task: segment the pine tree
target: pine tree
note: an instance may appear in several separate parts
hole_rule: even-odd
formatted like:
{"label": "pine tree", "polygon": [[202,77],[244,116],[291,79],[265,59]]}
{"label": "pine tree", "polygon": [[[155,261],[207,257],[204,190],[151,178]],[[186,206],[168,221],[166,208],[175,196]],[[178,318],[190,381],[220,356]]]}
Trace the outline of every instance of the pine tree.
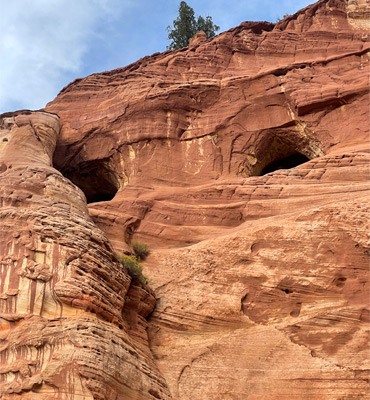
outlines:
{"label": "pine tree", "polygon": [[213,24],[211,16],[207,16],[205,20],[204,18],[200,16],[198,17],[197,26],[197,31],[204,31],[206,34],[207,38],[210,38],[215,36],[216,31],[217,31],[221,28],[218,26]]}
{"label": "pine tree", "polygon": [[167,27],[168,35],[168,39],[172,41],[169,46],[166,47],[169,49],[177,49],[188,46],[188,42],[194,35],[197,31],[205,31],[207,38],[215,37],[215,32],[221,28],[212,22],[212,18],[208,15],[205,19],[200,16],[196,20],[193,8],[187,5],[186,1],[181,1],[179,7],[179,15],[176,20],[173,21],[173,27],[169,26]]}

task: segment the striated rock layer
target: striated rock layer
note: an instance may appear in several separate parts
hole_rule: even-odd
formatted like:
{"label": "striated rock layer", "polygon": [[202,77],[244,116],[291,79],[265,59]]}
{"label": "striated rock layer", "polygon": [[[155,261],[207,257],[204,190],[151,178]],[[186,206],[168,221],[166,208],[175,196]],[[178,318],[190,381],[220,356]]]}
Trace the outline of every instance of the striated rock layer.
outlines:
{"label": "striated rock layer", "polygon": [[[155,54],[127,67],[77,80],[66,87],[46,109],[59,115],[61,119],[61,132],[54,160],[56,166],[85,192],[89,202],[101,202],[89,206],[91,215],[118,248],[123,248],[133,232],[147,242],[164,246],[192,244],[242,223],[248,219],[261,216],[261,206],[258,200],[258,210],[251,212],[252,204],[230,190],[228,184],[231,180],[244,191],[244,178],[259,176],[273,161],[294,155],[313,159],[328,154],[343,154],[345,147],[359,151],[368,150],[368,92],[369,36],[363,25],[367,22],[367,1],[321,1],[278,23],[245,23],[206,42],[176,51]],[[270,205],[262,213],[266,216],[276,213],[275,207]]]}
{"label": "striated rock layer", "polygon": [[[4,234],[0,305],[3,336],[1,373],[7,398],[37,398],[37,390],[54,398],[61,393],[78,398],[157,398],[217,400],[232,399],[366,399],[369,395],[369,55],[369,5],[367,0],[322,0],[277,23],[246,22],[205,42],[193,43],[189,48],[153,54],[127,67],[72,81],[42,113],[12,116],[19,120],[1,156]],[[112,254],[128,250],[133,239],[149,243],[153,251],[143,267],[157,301],[149,322],[149,353],[145,318],[155,306],[151,289],[131,284]],[[56,114],[60,117],[60,129],[53,160],[60,173],[49,165],[56,134],[46,141],[42,132],[59,130]],[[4,117],[2,134],[6,138],[9,121]],[[27,147],[21,148],[23,131],[28,133]]]}
{"label": "striated rock layer", "polygon": [[[134,327],[154,308],[154,298],[148,289],[130,285],[130,278],[114,256],[112,248],[103,232],[97,228],[89,216],[84,193],[50,165],[59,130],[59,118],[55,115],[43,112],[21,112],[1,116],[0,121],[1,218],[0,317],[0,399],[7,399],[143,399],[170,398],[165,382],[156,368],[142,332]],[[131,315],[127,322],[126,315]]]}

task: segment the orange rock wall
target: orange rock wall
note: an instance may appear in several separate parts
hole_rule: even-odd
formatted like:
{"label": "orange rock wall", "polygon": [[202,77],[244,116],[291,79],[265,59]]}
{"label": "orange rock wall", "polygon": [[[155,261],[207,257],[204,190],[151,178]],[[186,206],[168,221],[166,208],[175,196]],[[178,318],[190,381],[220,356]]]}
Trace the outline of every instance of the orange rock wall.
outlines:
{"label": "orange rock wall", "polygon": [[[130,301],[130,278],[114,256],[112,248],[103,232],[95,225],[89,216],[84,194],[50,165],[59,130],[59,118],[55,115],[43,112],[21,112],[0,117],[1,220],[0,319],[0,399],[113,399],[122,396],[126,399],[170,398],[165,382],[156,368],[149,350],[146,336],[130,337],[131,326],[125,320],[125,300]],[[136,296],[135,309],[144,308],[144,317],[154,308],[154,296],[145,290],[146,295]],[[132,306],[129,310],[132,319],[140,317]]]}
{"label": "orange rock wall", "polygon": [[[183,49],[154,54],[126,67],[71,82],[41,113],[2,116],[0,161],[3,227],[1,249],[3,260],[0,284],[1,361],[0,374],[4,398],[64,398],[210,400],[241,399],[363,399],[369,396],[369,61],[369,5],[367,0],[322,0],[275,24],[249,21],[214,38]],[[114,252],[128,252],[134,239],[149,243],[152,251],[143,268],[151,288],[133,285],[114,257]],[[293,157],[295,165],[286,164]]]}
{"label": "orange rock wall", "polygon": [[[148,242],[166,245],[193,243],[205,238],[204,227],[236,226],[246,220],[244,201],[235,196],[232,202],[221,200],[218,192],[223,180],[241,182],[247,177],[259,175],[266,166],[277,158],[297,152],[311,159],[336,151],[343,152],[345,146],[360,150],[368,147],[368,76],[369,48],[368,33],[358,21],[364,21],[362,7],[339,0],[321,1],[278,23],[245,23],[206,42],[173,52],[167,52],[147,57],[125,68],[93,75],[69,84],[47,108],[61,117],[61,132],[54,160],[60,170],[82,187],[92,176],[96,160],[100,161],[100,171],[119,191],[110,203],[90,205],[90,214],[120,249],[132,230]],[[185,205],[175,198],[184,191],[201,199]],[[204,209],[202,216],[198,210],[204,198]],[[171,203],[165,200],[171,196]]]}

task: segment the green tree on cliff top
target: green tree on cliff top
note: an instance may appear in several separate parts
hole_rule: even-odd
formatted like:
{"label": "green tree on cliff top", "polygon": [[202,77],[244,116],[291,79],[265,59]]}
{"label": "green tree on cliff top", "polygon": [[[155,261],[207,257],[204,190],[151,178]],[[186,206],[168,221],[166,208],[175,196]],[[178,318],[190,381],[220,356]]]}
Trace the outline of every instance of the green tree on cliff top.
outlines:
{"label": "green tree on cliff top", "polygon": [[193,8],[187,5],[186,1],[181,1],[179,7],[179,15],[173,22],[173,26],[167,26],[168,38],[171,42],[167,49],[178,49],[188,46],[188,42],[194,35],[197,31],[205,31],[207,38],[214,37],[216,32],[221,28],[214,24],[211,17],[209,15],[204,19],[201,15],[196,20]]}

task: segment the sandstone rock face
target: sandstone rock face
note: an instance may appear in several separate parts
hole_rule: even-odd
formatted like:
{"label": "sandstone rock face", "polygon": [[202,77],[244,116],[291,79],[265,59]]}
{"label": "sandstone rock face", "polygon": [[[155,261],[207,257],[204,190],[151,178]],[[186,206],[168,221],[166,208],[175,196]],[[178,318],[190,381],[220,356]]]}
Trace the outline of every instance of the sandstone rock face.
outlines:
{"label": "sandstone rock face", "polygon": [[[61,133],[54,160],[58,168],[84,190],[90,202],[105,200],[111,201],[88,206],[91,214],[117,247],[123,249],[132,232],[147,242],[166,246],[196,243],[223,229],[237,226],[250,217],[250,211],[246,211],[245,199],[233,194],[223,182],[234,182],[243,187],[244,178],[260,175],[268,165],[279,159],[296,155],[312,159],[337,151],[341,154],[346,146],[360,151],[368,148],[368,82],[369,42],[368,31],[363,28],[366,2],[321,1],[278,23],[245,23],[206,42],[186,49],[154,55],[127,67],[77,80],[62,90],[59,96],[46,108],[61,117]],[[265,215],[273,213],[274,207],[268,206]]]}
{"label": "sandstone rock face", "polygon": [[[40,123],[26,123],[31,149],[19,153],[20,172],[9,169],[10,155],[1,152],[1,163],[5,208],[4,262],[2,282],[15,282],[0,291],[4,344],[6,396],[38,398],[34,393],[14,389],[17,383],[54,396],[66,381],[70,382],[75,398],[134,398],[170,398],[178,400],[273,399],[363,399],[369,396],[369,56],[369,5],[367,0],[322,0],[277,23],[247,22],[214,38],[177,51],[153,54],[127,67],[79,79],[67,86],[43,112],[14,118],[39,118],[57,132],[57,114],[61,121],[53,162],[59,173],[49,165],[54,136],[41,152],[34,131],[40,136]],[[151,288],[132,285],[113,257],[113,251],[127,251],[132,240],[148,242],[153,250],[144,267]],[[154,295],[157,305],[149,320],[149,352],[145,318],[154,307]],[[21,371],[16,360],[37,360]],[[12,300],[22,292],[19,311],[12,309]],[[38,337],[51,354],[38,350],[34,337]],[[85,192],[87,207],[83,195],[69,180]],[[19,185],[23,191],[9,193]],[[117,343],[109,347],[113,335]]]}
{"label": "sandstone rock face", "polygon": [[[139,309],[142,320],[154,307],[154,298],[148,290],[130,285],[130,278],[114,256],[112,248],[104,234],[89,217],[84,193],[50,165],[59,130],[59,118],[55,115],[43,112],[21,112],[3,116],[0,120],[1,217],[0,322],[0,399],[137,399],[169,398],[168,390],[150,355],[147,340],[142,333],[137,340],[129,331],[136,333],[135,325],[125,322],[125,307],[133,320],[140,320]],[[143,294],[133,297],[131,291]]]}

